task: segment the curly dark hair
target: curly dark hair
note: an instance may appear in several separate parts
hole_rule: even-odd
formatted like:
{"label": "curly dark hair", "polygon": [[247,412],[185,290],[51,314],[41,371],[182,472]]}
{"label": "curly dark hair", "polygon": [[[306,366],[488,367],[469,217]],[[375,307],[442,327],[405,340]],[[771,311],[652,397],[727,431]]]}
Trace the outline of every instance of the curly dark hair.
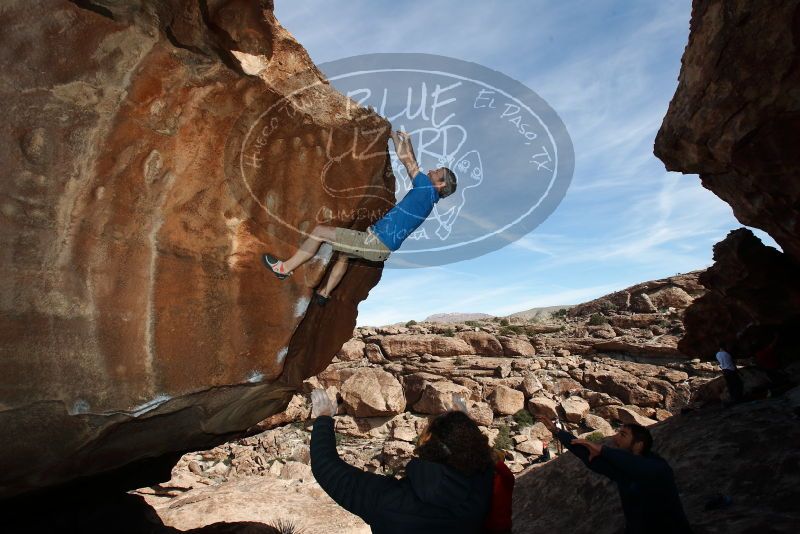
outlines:
{"label": "curly dark hair", "polygon": [[416,455],[422,459],[447,465],[466,475],[470,476],[481,472],[495,464],[494,455],[487,438],[480,430],[477,424],[466,414],[460,411],[449,411],[433,419],[422,434],[420,443],[415,450]]}

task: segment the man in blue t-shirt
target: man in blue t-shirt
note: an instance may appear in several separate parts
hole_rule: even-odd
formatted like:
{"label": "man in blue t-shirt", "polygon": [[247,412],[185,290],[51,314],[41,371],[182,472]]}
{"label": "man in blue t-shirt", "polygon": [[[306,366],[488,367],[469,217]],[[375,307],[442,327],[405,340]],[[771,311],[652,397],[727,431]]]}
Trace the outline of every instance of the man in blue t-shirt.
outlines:
{"label": "man in blue t-shirt", "polygon": [[282,261],[267,253],[262,256],[264,263],[281,281],[291,275],[294,270],[314,256],[323,242],[329,242],[335,251],[341,252],[332,269],[324,288],[315,291],[315,301],[323,306],[346,272],[350,256],[373,261],[385,261],[393,251],[397,250],[405,239],[426,220],[436,202],[452,194],[457,186],[456,176],[450,169],[443,167],[424,173],[420,170],[407,132],[397,131],[390,134],[398,157],[412,179],[413,188],[384,216],[365,231],[321,225],[316,226],[298,250],[290,259]]}

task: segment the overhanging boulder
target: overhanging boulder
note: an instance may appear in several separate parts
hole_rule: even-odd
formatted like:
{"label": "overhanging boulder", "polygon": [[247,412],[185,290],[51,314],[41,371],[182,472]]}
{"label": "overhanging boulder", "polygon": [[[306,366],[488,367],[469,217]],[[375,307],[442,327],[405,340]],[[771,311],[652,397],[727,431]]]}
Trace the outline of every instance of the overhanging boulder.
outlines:
{"label": "overhanging boulder", "polygon": [[319,220],[362,230],[373,221],[355,218],[358,213],[380,214],[394,204],[394,180],[385,150],[389,124],[333,90],[297,41],[274,19],[271,2],[246,0],[93,1],[22,0],[5,2],[0,14],[2,122],[4,178],[0,184],[0,445],[0,498],[115,469],[138,460],[194,448],[207,448],[281,410],[302,380],[323,370],[352,332],[359,303],[380,278],[380,269],[359,262],[353,265],[327,307],[309,305],[313,288],[326,276],[330,254],[322,254],[281,283],[259,263],[261,251],[287,257]]}

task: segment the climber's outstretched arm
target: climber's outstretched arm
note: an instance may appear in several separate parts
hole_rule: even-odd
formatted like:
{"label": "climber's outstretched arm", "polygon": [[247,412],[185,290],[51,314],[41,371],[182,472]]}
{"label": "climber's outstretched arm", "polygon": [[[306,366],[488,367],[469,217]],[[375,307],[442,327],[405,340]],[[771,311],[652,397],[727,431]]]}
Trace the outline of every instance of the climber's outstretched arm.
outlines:
{"label": "climber's outstretched arm", "polygon": [[409,179],[413,180],[413,179],[420,171],[412,145],[410,138],[407,132],[399,131],[392,131],[391,136],[394,143],[396,152],[398,157],[407,170]]}

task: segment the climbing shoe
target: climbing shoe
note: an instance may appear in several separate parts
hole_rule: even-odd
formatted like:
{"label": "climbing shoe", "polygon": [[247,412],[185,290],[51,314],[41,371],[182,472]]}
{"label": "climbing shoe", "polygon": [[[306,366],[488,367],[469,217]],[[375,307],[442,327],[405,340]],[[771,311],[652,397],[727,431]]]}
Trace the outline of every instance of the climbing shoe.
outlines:
{"label": "climbing shoe", "polygon": [[319,307],[324,307],[330,299],[330,297],[326,297],[322,295],[315,291],[314,294],[314,299],[317,305],[321,306]]}
{"label": "climbing shoe", "polygon": [[287,273],[276,271],[274,267],[280,263],[282,268],[283,266],[282,262],[277,258],[270,254],[266,253],[262,255],[262,259],[264,264],[278,279],[282,280],[286,278],[291,275],[291,272]]}

